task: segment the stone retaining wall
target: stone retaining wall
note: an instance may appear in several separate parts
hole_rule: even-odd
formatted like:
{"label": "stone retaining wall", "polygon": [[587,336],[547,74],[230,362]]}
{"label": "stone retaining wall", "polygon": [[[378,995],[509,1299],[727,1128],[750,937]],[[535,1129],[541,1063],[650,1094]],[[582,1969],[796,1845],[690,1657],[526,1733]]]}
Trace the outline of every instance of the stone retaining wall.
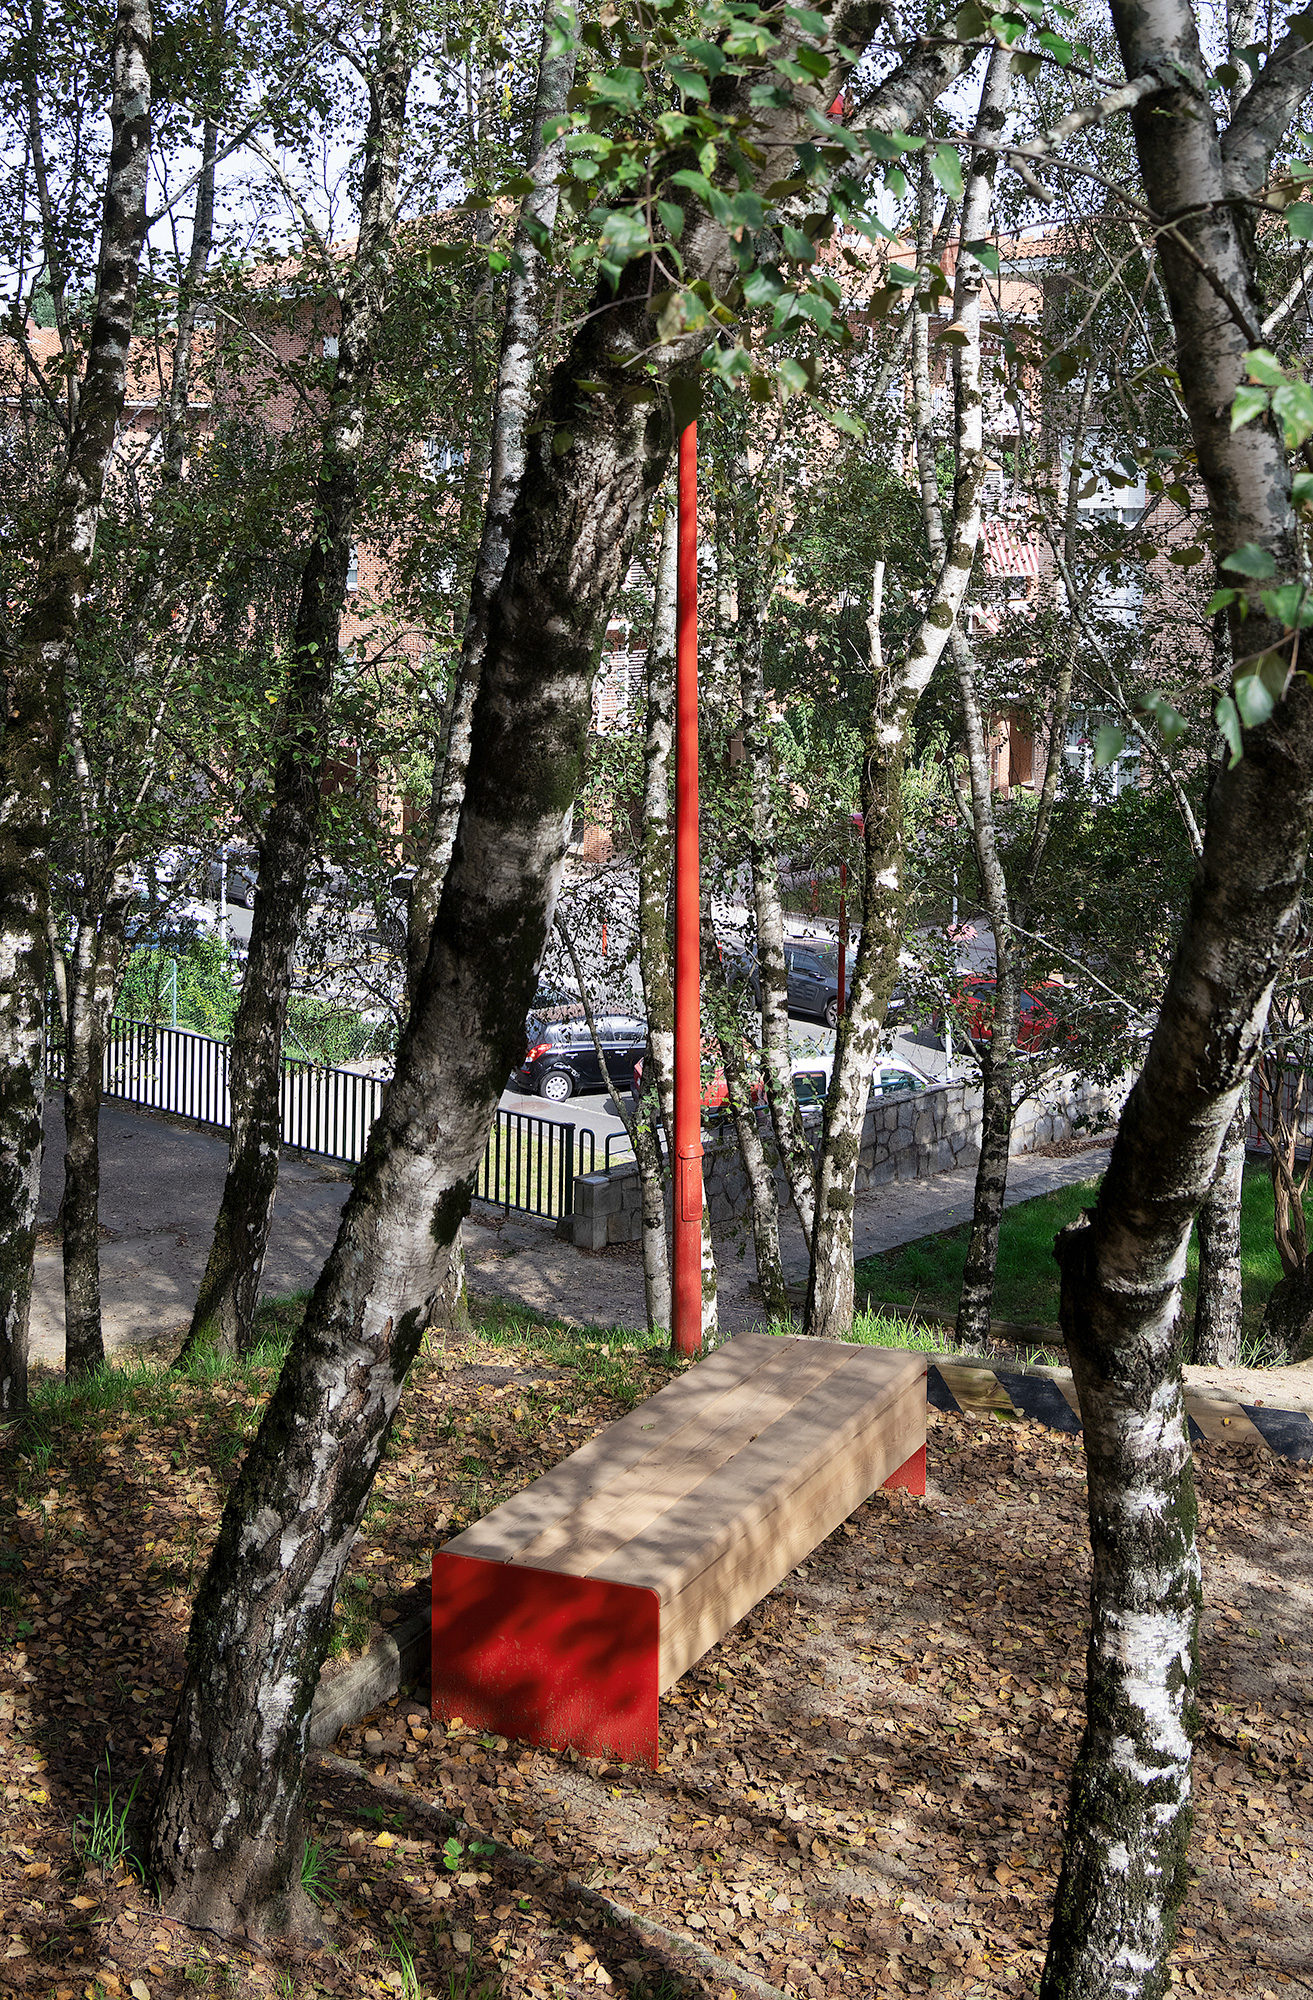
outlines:
{"label": "stone retaining wall", "polygon": [[[979,1156],[981,1091],[959,1082],[877,1099],[867,1107],[857,1174],[858,1194],[888,1182],[931,1177],[954,1168],[975,1166]],[[1011,1151],[1014,1155],[1115,1124],[1127,1086],[1101,1087],[1068,1078],[1038,1100],[1024,1100],[1014,1118]],[[574,1188],[574,1212],[567,1225],[574,1242],[586,1250],[641,1240],[641,1205],[637,1167],[631,1162],[611,1170],[578,1176]],[[731,1129],[704,1133],[704,1184],[714,1230],[720,1235],[746,1225],[749,1209],[747,1180]],[[782,1170],[776,1169],[777,1197],[782,1209],[789,1199]],[[767,1137],[768,1158],[775,1151]]]}

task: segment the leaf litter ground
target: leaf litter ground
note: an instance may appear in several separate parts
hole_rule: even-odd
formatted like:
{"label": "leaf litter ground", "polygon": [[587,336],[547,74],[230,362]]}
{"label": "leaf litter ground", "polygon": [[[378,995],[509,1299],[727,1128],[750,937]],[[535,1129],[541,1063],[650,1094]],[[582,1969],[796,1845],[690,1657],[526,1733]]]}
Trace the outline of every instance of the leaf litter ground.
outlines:
{"label": "leaf litter ground", "polygon": [[[631,1991],[647,2000],[779,1990],[800,1996],[1031,1993],[1042,1962],[1070,1766],[1082,1717],[1088,1562],[1081,1442],[1024,1422],[931,1413],[928,1495],[876,1495],[662,1700],[660,1770],[648,1772],[432,1726],[419,1689],[344,1734],[308,1778],[309,1875],[321,1905],[323,1938],[289,1945],[227,1941],[162,1920],[134,1874],[87,1853],[93,1799],[148,1798],[167,1739],[190,1607],[226,1492],[275,1374],[269,1355],[240,1374],[183,1379],[143,1370],[113,1391],[53,1402],[5,1444],[0,1521],[0,1779],[4,1791],[0,1996],[396,1994],[466,2000]],[[1192,1880],[1172,1977],[1187,1993],[1313,1995],[1313,1768],[1307,1700],[1313,1620],[1313,1470],[1269,1455],[1205,1446],[1197,1457],[1206,1586]],[[659,1354],[501,1317],[468,1344],[420,1360],[338,1604],[338,1651],[357,1652],[386,1626],[441,1540],[549,1467],[669,1375]],[[705,1949],[697,1964],[646,1926]]]}

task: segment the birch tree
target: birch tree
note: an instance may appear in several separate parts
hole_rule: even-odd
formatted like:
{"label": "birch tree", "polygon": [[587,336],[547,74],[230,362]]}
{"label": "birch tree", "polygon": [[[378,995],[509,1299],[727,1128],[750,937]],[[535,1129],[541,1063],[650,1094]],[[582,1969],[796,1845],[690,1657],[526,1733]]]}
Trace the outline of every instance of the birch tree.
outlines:
{"label": "birch tree", "polygon": [[378,40],[364,77],[369,97],[356,250],[341,296],[337,352],[314,497],[310,544],[302,571],[270,810],[262,832],[256,902],[230,1067],[231,1123],[228,1168],[205,1272],[180,1360],[202,1349],[244,1353],[253,1342],[256,1306],[277,1187],[280,1151],[282,1046],[297,945],[315,851],[347,575],[361,494],[362,465],[378,337],[386,308],[413,49],[413,27],[401,10],[389,4],[380,14]]}
{"label": "birch tree", "polygon": [[[3,662],[4,728],[0,740],[0,1417],[22,1412],[27,1401],[27,1337],[41,1163],[49,902],[49,822],[64,722],[64,682],[90,574],[105,485],[121,421],[146,212],[151,112],[151,14],[148,0],[120,0],[112,36],[109,133],[95,298],[86,358],[68,377],[67,436],[29,604]],[[64,269],[43,202],[44,261],[57,288]]]}
{"label": "birch tree", "polygon": [[[1313,698],[1303,678],[1292,678],[1266,707],[1248,702],[1253,664],[1271,653],[1289,662],[1291,641],[1278,599],[1248,590],[1226,608],[1238,671],[1230,699],[1256,719],[1242,731],[1240,758],[1218,776],[1209,800],[1201,861],[1156,1030],[1126,1106],[1096,1207],[1059,1239],[1063,1327],[1083,1414],[1094,1563],[1085,1730],[1078,1754],[1042,1994],[1158,1995],[1168,1989],[1168,1959],[1185,1890],[1197,1680],[1200,1561],[1176,1327],[1190,1228],[1207,1193],[1248,1075],[1283,958],[1294,935],[1313,815]],[[1309,88],[1313,59],[1303,15],[1277,44],[1223,130],[1209,90],[1195,19],[1185,0],[1114,1],[1112,13],[1127,76],[1145,92],[1130,113],[1146,201],[1157,220],[1163,275],[1176,335],[1176,363],[1224,584],[1236,553],[1253,548],[1279,580],[1300,574],[1300,537],[1281,425],[1269,414],[1233,432],[1230,415],[1263,324],[1246,207],[1263,188],[1272,155]]]}
{"label": "birch tree", "polygon": [[901,780],[910,724],[918,701],[944,652],[965,601],[980,536],[985,465],[980,367],[980,300],[984,268],[968,244],[983,242],[988,230],[999,139],[1006,119],[1011,77],[1010,51],[1000,47],[991,54],[981,92],[961,213],[961,239],[955,275],[952,321],[958,332],[954,512],[952,531],[940,533],[940,570],[918,629],[901,662],[886,670],[880,637],[881,577],[876,579],[869,630],[874,690],[862,771],[864,874],[860,935],[846,1010],[839,1024],[823,1125],[804,1333],[842,1338],[851,1330],[854,1300],[853,1209],[862,1127],[884,1011],[897,976],[903,906]]}

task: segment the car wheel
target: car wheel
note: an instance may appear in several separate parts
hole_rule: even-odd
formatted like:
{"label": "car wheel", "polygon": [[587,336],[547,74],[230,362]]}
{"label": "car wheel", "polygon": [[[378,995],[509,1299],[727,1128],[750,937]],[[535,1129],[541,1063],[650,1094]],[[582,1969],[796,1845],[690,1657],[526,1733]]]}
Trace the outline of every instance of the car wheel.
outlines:
{"label": "car wheel", "polygon": [[839,1014],[837,996],[827,1001],[824,1011],[824,1022],[831,1029],[837,1029]]}
{"label": "car wheel", "polygon": [[538,1095],[551,1102],[560,1103],[568,1101],[574,1093],[574,1082],[567,1071],[548,1071],[540,1080],[537,1087]]}

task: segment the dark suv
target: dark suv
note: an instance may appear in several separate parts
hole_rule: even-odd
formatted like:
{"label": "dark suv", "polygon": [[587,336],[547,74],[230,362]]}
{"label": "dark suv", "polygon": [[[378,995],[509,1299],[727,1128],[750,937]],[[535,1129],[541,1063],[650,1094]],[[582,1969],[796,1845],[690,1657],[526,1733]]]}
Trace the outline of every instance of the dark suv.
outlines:
{"label": "dark suv", "polygon": [[[531,1015],[528,1022],[528,1048],[524,1059],[508,1080],[511,1089],[562,1104],[576,1093],[605,1089],[597,1051],[582,1012],[575,1019],[547,1021]],[[647,1037],[647,1024],[639,1017],[605,1013],[595,1019],[613,1086],[620,1092],[629,1089],[635,1063],[642,1059]]]}

